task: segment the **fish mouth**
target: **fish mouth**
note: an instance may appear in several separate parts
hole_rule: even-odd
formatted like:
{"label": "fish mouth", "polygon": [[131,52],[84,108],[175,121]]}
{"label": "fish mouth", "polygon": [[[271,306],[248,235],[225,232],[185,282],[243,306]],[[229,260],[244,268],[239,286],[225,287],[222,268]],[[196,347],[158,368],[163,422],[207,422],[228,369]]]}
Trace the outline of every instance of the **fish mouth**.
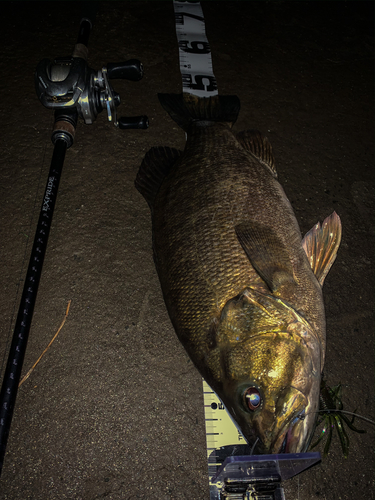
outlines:
{"label": "fish mouth", "polygon": [[271,444],[268,444],[258,436],[258,438],[253,445],[253,452],[255,449],[255,454],[276,454],[299,453],[303,452],[305,449],[298,449],[300,432],[296,431],[296,426],[303,420],[305,412],[305,408],[296,412],[293,416],[282,428],[274,439]]}
{"label": "fish mouth", "polygon": [[[262,441],[258,438],[253,445],[252,450],[253,455],[255,449],[255,454],[282,454],[295,453],[295,450],[291,451],[290,448],[293,435],[292,434],[292,428],[288,428],[282,435],[283,439],[281,446],[274,444],[270,449],[266,447]],[[279,442],[281,436],[278,437],[277,441]]]}
{"label": "fish mouth", "polygon": [[293,444],[293,439],[295,436],[295,426],[304,418],[305,412],[304,408],[292,421],[287,427],[285,431],[281,432],[277,439],[275,443],[279,442],[283,435],[284,437],[282,443],[279,449],[277,451],[277,446],[273,446],[275,451],[280,454],[294,452],[295,454],[296,449],[290,450]]}
{"label": "fish mouth", "polygon": [[293,387],[288,387],[280,397],[281,404],[277,406],[276,421],[272,429],[268,434],[268,443],[263,443],[268,445],[268,449],[273,453],[281,453],[300,452],[301,445],[300,442],[303,435],[301,426],[306,407],[309,404],[307,398],[297,389]]}

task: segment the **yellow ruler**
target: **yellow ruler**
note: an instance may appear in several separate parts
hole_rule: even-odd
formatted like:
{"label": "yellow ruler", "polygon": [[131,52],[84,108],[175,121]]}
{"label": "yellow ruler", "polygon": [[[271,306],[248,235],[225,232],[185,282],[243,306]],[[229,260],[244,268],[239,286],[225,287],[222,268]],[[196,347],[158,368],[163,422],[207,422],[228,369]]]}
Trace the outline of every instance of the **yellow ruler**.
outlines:
{"label": "yellow ruler", "polygon": [[203,382],[204,404],[206,433],[207,453],[209,480],[215,475],[225,459],[229,455],[236,455],[249,453],[249,447],[245,438],[234,422],[221,401],[204,379]]}

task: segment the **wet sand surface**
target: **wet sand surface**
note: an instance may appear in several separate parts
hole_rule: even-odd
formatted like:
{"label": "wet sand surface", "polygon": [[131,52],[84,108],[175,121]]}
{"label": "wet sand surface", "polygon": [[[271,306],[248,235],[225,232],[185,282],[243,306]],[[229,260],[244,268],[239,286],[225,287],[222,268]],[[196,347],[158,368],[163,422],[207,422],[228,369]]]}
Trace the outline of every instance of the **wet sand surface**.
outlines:
{"label": "wet sand surface", "polygon": [[[153,262],[151,246],[151,220],[148,206],[133,185],[143,155],[153,146],[184,147],[185,135],[160,107],[156,93],[182,91],[172,3],[167,1],[101,2],[89,43],[89,66],[96,69],[108,62],[140,58],[146,71],[141,82],[112,81],[122,100],[118,115],[149,115],[149,130],[122,131],[114,128],[102,113],[93,125],[79,124],[74,145],[67,152],[24,365],[25,374],[47,346],[63,319],[69,300],[71,305],[67,321],[51,348],[19,391],[0,484],[0,500],[83,499],[208,499],[202,380],[176,337],[167,314]],[[267,135],[273,147],[279,179],[291,201],[303,234],[335,210],[342,219],[343,237],[337,259],[324,284],[327,324],[327,354],[324,374],[330,386],[342,382],[344,408],[374,418],[374,335],[373,331],[374,247],[374,209],[373,2],[216,2],[202,2],[217,81],[221,94],[238,94],[242,107],[235,131],[254,127]],[[2,2],[1,31],[1,92],[0,229],[1,233],[0,346],[2,377],[53,149],[50,139],[54,113],[42,107],[34,90],[33,73],[40,59],[70,55],[77,37],[81,6],[79,2]],[[358,421],[357,426],[368,430],[363,435],[350,432],[350,456],[344,459],[336,432],[327,458],[319,465],[284,484],[286,500],[374,498],[374,427]]]}

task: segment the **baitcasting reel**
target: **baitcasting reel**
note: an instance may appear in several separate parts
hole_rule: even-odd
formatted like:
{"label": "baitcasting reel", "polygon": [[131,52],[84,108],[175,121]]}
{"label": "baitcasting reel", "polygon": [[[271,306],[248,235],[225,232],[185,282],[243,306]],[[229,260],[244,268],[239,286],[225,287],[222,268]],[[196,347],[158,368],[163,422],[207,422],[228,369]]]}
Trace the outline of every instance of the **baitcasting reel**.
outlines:
{"label": "baitcasting reel", "polygon": [[87,60],[88,49],[84,44],[78,43],[75,47],[72,57],[65,57],[57,58],[52,61],[44,59],[38,64],[35,75],[35,86],[38,97],[44,106],[51,109],[65,111],[75,109],[86,124],[92,124],[98,115],[103,109],[107,109],[108,119],[121,129],[147,129],[149,120],[146,116],[128,117],[122,117],[117,121],[116,108],[120,103],[120,95],[115,92],[110,84],[108,79],[125,79],[138,82],[143,76],[143,66],[136,58],[120,63],[109,63],[100,70],[96,71],[88,67]]}

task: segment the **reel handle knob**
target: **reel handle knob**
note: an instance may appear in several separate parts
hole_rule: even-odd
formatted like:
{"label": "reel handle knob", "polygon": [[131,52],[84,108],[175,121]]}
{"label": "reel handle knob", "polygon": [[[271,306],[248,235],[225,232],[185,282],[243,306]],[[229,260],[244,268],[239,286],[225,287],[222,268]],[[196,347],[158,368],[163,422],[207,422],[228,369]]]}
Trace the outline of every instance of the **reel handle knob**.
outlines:
{"label": "reel handle knob", "polygon": [[143,76],[143,65],[139,60],[135,59],[131,59],[125,62],[115,63],[108,63],[106,67],[107,69],[109,79],[125,79],[133,81],[139,81]]}
{"label": "reel handle knob", "polygon": [[118,127],[121,129],[147,129],[149,125],[148,118],[149,117],[142,115],[144,116],[126,117],[121,117],[118,121]]}

